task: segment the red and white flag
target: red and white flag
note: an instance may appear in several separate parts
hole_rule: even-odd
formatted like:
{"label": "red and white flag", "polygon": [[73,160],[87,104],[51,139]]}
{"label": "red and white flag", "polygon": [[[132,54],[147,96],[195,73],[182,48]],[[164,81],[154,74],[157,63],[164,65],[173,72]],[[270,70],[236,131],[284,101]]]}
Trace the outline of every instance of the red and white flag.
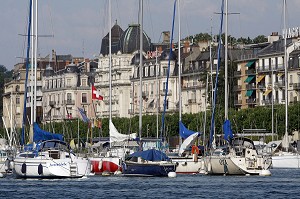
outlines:
{"label": "red and white flag", "polygon": [[93,84],[92,86],[92,99],[101,100],[103,100],[103,96],[100,95],[100,91],[97,90],[94,86]]}

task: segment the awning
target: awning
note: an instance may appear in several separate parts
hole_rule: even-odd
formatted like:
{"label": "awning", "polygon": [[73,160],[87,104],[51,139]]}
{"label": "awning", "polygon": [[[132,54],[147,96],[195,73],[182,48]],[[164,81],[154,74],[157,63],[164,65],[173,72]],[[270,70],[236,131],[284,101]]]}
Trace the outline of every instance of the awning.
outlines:
{"label": "awning", "polygon": [[268,91],[267,89],[263,95],[267,96],[265,95],[267,95],[271,92],[273,91],[270,89]]}
{"label": "awning", "polygon": [[278,75],[276,76],[280,77],[284,75],[284,73],[278,73]]}
{"label": "awning", "polygon": [[266,76],[264,75],[260,75],[259,77],[258,75],[256,82],[258,83]]}
{"label": "awning", "polygon": [[245,97],[246,95],[246,97],[250,97],[253,93],[254,90],[247,90]]}
{"label": "awning", "polygon": [[255,76],[248,76],[246,80],[243,82],[248,83],[252,81],[252,80]]}
{"label": "awning", "polygon": [[249,67],[254,63],[255,63],[255,60],[251,61],[250,61],[244,66]]}

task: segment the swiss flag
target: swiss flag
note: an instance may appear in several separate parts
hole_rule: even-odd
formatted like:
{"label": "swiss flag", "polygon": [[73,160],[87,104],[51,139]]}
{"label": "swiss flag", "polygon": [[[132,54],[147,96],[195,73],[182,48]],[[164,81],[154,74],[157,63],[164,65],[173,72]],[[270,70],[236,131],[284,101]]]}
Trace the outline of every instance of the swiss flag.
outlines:
{"label": "swiss flag", "polygon": [[101,96],[99,91],[93,86],[95,85],[92,85],[92,99],[101,100],[103,100],[103,96]]}

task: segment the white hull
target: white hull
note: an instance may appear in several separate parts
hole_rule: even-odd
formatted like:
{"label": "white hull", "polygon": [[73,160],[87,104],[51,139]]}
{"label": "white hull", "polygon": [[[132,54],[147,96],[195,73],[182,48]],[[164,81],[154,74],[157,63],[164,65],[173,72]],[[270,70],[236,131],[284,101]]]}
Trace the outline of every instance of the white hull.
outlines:
{"label": "white hull", "polygon": [[89,161],[85,158],[78,157],[70,158],[59,159],[45,158],[37,157],[35,158],[16,158],[14,161],[14,172],[18,177],[33,178],[65,178],[78,177],[82,177],[90,173],[90,165]]}
{"label": "white hull", "polygon": [[214,175],[221,175],[225,174],[232,175],[241,175],[245,173],[241,170],[240,170],[238,166],[234,164],[230,157],[226,156],[227,157],[212,156],[210,156],[205,158],[205,161],[208,173]]}
{"label": "white hull", "polygon": [[172,162],[176,164],[176,171],[174,172],[181,174],[195,174],[200,172],[202,165],[203,160],[201,158],[193,159],[193,157],[175,157],[169,156],[169,157],[172,161]]}
{"label": "white hull", "polygon": [[300,156],[298,154],[288,153],[281,153],[280,155],[276,156],[272,156],[272,168],[277,169],[296,169],[300,168]]}

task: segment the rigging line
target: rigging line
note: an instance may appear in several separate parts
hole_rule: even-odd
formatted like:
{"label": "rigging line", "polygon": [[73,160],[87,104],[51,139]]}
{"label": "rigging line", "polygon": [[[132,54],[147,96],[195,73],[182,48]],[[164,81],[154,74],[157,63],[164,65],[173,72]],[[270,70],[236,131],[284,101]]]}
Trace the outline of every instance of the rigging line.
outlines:
{"label": "rigging line", "polygon": [[170,41],[170,47],[168,63],[167,77],[166,84],[164,100],[164,107],[162,115],[162,120],[161,133],[160,137],[162,138],[162,136],[164,132],[165,126],[164,122],[165,120],[166,104],[167,97],[168,91],[168,84],[170,69],[170,64],[172,52],[173,39],[174,31],[175,18],[176,10],[176,6],[177,0],[174,0],[173,15],[172,25],[172,29]]}
{"label": "rigging line", "polygon": [[24,145],[25,143],[25,130],[26,114],[26,110],[27,94],[28,88],[27,84],[28,80],[29,64],[29,60],[30,46],[30,36],[29,36],[31,33],[31,22],[32,4],[32,0],[30,0],[29,3],[29,7],[28,26],[28,30],[27,35],[28,33],[27,41],[26,66],[26,72],[25,85],[24,102],[24,109],[22,125],[22,132],[21,141],[21,145]]}
{"label": "rigging line", "polygon": [[222,0],[221,13],[222,13],[220,17],[221,18],[220,21],[221,21],[219,33],[218,50],[218,62],[216,74],[215,81],[214,98],[212,109],[211,130],[210,128],[210,138],[209,147],[211,147],[213,139],[214,133],[214,125],[216,104],[216,100],[217,94],[216,96],[217,91],[218,81],[219,71],[221,59],[220,58],[221,46],[221,42],[222,38],[221,38],[223,26],[224,7],[224,0]]}
{"label": "rigging line", "polygon": [[150,21],[150,25],[152,36],[153,39],[154,37],[154,41],[158,41],[155,39],[155,36],[153,26],[153,22],[151,13],[152,13],[150,9],[150,7],[149,0],[146,1],[146,2],[148,10]]}

